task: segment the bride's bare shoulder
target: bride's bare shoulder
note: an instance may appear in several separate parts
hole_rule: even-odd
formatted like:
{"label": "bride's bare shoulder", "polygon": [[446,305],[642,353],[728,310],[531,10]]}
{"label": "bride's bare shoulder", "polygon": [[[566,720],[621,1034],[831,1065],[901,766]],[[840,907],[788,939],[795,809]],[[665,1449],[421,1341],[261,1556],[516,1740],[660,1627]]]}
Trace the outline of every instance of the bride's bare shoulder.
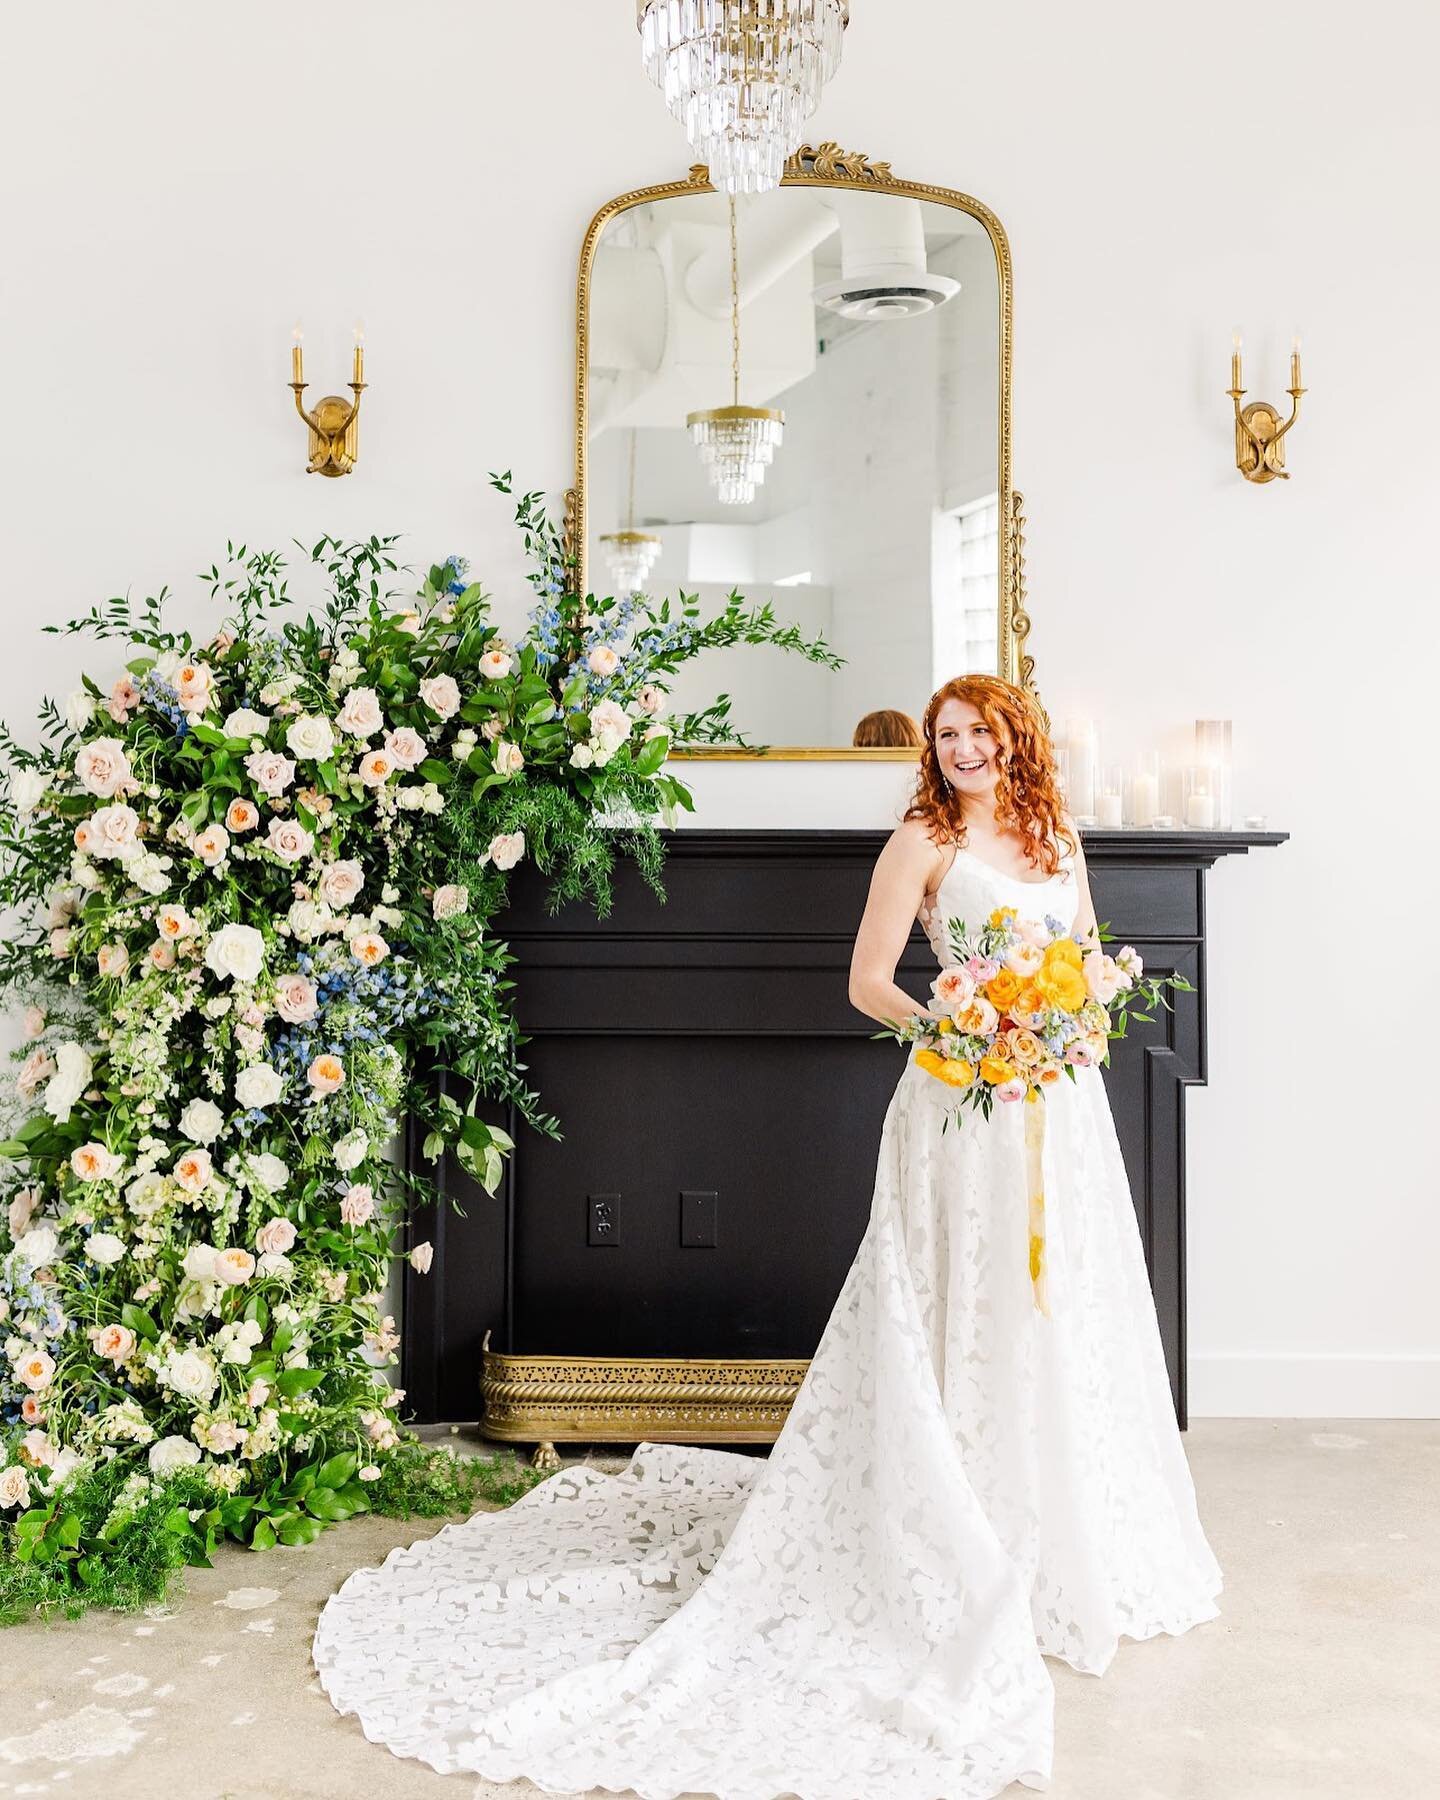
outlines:
{"label": "bride's bare shoulder", "polygon": [[945,853],[932,835],[929,823],[921,818],[905,819],[896,826],[881,853],[882,860],[890,865],[927,876],[941,868],[945,860]]}

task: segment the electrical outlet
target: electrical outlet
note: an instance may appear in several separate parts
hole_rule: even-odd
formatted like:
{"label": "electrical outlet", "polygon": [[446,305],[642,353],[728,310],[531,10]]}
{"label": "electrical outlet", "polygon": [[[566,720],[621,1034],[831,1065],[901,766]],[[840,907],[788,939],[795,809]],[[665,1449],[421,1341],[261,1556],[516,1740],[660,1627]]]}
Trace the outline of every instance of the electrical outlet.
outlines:
{"label": "electrical outlet", "polygon": [[681,1192],[681,1247],[716,1247],[717,1237],[718,1192],[690,1190]]}
{"label": "electrical outlet", "polygon": [[587,1246],[615,1245],[618,1241],[619,1213],[620,1194],[616,1193],[606,1194],[590,1194],[587,1198]]}

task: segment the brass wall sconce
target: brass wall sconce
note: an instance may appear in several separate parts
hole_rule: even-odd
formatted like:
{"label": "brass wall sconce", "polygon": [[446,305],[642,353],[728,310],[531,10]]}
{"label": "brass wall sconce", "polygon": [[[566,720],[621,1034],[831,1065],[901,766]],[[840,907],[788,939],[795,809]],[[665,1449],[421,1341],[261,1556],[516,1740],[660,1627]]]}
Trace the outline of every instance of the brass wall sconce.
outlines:
{"label": "brass wall sconce", "polygon": [[1298,335],[1293,341],[1290,368],[1291,382],[1288,391],[1292,402],[1290,416],[1282,422],[1278,410],[1267,402],[1255,401],[1242,408],[1241,335],[1237,330],[1233,337],[1230,396],[1234,407],[1236,434],[1236,465],[1247,480],[1260,483],[1290,478],[1284,467],[1284,439],[1298,417],[1299,400],[1305,390],[1301,384],[1300,342]]}
{"label": "brass wall sconce", "polygon": [[353,401],[347,402],[335,395],[324,396],[311,413],[303,404],[302,395],[306,385],[303,372],[302,331],[298,325],[293,334],[291,386],[297,410],[309,429],[309,457],[307,472],[334,478],[349,474],[358,459],[358,417],[361,395],[368,384],[364,381],[364,342],[361,328],[356,326],[351,386]]}

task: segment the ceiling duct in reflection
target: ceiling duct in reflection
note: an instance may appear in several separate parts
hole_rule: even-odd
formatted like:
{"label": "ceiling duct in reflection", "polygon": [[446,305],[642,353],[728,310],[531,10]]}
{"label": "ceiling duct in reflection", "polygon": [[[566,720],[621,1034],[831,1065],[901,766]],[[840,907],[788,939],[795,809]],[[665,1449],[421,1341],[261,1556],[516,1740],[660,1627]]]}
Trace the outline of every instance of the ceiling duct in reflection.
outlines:
{"label": "ceiling duct in reflection", "polygon": [[928,270],[924,228],[919,201],[894,195],[837,192],[826,197],[840,219],[842,277],[817,286],[812,292],[816,303],[849,319],[878,321],[910,317],[933,310],[960,291],[958,280]]}

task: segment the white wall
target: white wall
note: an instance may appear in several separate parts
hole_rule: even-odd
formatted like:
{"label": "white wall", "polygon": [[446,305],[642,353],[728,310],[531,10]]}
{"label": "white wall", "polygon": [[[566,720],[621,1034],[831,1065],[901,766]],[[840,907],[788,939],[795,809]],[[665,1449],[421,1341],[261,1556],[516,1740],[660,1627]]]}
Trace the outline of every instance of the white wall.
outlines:
{"label": "white wall", "polygon": [[[1100,716],[1120,749],[1204,715],[1236,720],[1238,806],[1294,833],[1284,848],[1221,864],[1211,879],[1211,1086],[1190,1093],[1190,1325],[1195,1413],[1440,1413],[1440,1326],[1431,1293],[1440,1227],[1420,1123],[1431,1107],[1422,1031],[1438,996],[1417,913],[1431,897],[1416,868],[1433,860],[1436,443],[1435,12],[1427,0],[1376,0],[1358,31],[1349,8],[1217,0],[1200,15],[1139,0],[956,7],[951,0],[857,0],[842,67],[813,131],[992,204],[1010,231],[1016,266],[1016,472],[1029,501],[1034,647],[1051,714]],[[190,577],[234,534],[256,544],[337,531],[406,530],[417,561],[465,549],[496,590],[521,595],[519,558],[486,468],[559,490],[571,473],[573,264],[591,209],[613,193],[683,171],[692,158],[640,71],[630,0],[293,7],[264,0],[224,8],[87,1],[24,9],[9,21],[0,182],[6,249],[0,269],[0,483],[9,603],[0,713],[28,717],[40,689],[69,687],[73,648],[36,630],[123,586],[173,582],[200,618]],[[904,778],[894,767],[692,765],[704,825],[885,825]],[[342,379],[351,321],[366,320],[370,374],[358,475],[336,484],[307,476],[286,382],[289,329],[305,318],[314,394]],[[1303,328],[1311,398],[1291,444],[1292,481],[1253,488],[1234,473],[1225,388],[1230,332],[1246,326],[1253,393],[1279,395],[1291,329]],[[1392,1005],[1373,985],[1410,951],[1425,965]],[[1352,1065],[1383,1097],[1327,1092]],[[1338,942],[1340,981],[1321,973]]]}

